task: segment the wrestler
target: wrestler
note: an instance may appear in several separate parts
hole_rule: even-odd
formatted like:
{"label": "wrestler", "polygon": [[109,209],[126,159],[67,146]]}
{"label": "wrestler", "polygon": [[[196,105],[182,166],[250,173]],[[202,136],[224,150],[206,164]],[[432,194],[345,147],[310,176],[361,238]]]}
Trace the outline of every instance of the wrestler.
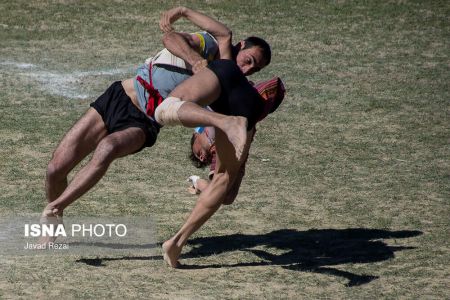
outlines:
{"label": "wrestler", "polygon": [[[233,193],[234,186],[237,180],[241,180],[239,173],[246,160],[255,129],[255,124],[264,114],[266,109],[265,102],[257,90],[253,88],[244,75],[232,60],[215,60],[209,64],[207,69],[201,71],[178,86],[171,94],[169,99],[179,104],[176,108],[172,106],[168,109],[175,111],[170,113],[170,120],[172,124],[178,123],[189,127],[193,125],[189,120],[193,111],[200,105],[205,106],[209,105],[214,112],[204,109],[197,118],[199,120],[217,112],[227,115],[245,117],[247,124],[246,142],[242,150],[242,155],[238,159],[234,154],[234,148],[227,135],[222,129],[216,127],[215,134],[215,139],[217,158],[216,166],[213,179],[206,189],[202,192],[192,212],[180,230],[173,236],[163,243],[164,258],[171,267],[179,267],[178,258],[189,237],[203,225],[217,210],[220,206],[226,202],[227,195]],[[161,106],[159,109],[164,110]]]}

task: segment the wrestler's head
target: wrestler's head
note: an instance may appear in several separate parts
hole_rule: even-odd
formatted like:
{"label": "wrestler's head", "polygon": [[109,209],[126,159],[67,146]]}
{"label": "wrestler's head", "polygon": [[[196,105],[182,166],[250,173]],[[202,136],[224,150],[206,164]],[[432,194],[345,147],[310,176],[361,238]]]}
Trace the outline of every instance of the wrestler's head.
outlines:
{"label": "wrestler's head", "polygon": [[190,159],[196,168],[203,168],[211,164],[213,152],[215,150],[214,145],[211,145],[209,140],[206,134],[206,130],[201,133],[196,132],[192,135],[191,142],[191,152],[189,156]]}
{"label": "wrestler's head", "polygon": [[269,44],[264,40],[260,38],[256,37],[248,37],[247,39],[243,40],[236,44],[234,48],[235,58],[237,64],[243,73],[247,76],[259,71],[270,63],[271,59],[271,50]]}
{"label": "wrestler's head", "polygon": [[[271,79],[259,82],[253,86],[257,90],[264,102],[264,107],[261,116],[259,117],[258,122],[264,119],[269,114],[275,112],[283,100],[285,95],[285,88],[282,80],[278,77],[273,77]],[[198,168],[203,168],[209,164],[210,166],[213,155],[213,151],[215,151],[215,147],[211,145],[212,140],[208,136],[206,130],[201,133],[194,132],[191,139],[191,151],[189,156],[193,164]]]}

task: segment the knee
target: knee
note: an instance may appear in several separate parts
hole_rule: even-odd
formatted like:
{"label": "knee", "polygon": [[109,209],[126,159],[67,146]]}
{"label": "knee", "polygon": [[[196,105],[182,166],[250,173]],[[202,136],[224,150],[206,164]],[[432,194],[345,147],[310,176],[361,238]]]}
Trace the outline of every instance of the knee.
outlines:
{"label": "knee", "polygon": [[162,125],[175,125],[182,124],[178,115],[178,110],[185,103],[178,98],[174,97],[168,97],[156,108],[155,113],[155,118],[158,123]]}
{"label": "knee", "polygon": [[61,157],[54,155],[47,167],[46,175],[48,180],[58,180],[66,178],[70,170],[69,164]]}

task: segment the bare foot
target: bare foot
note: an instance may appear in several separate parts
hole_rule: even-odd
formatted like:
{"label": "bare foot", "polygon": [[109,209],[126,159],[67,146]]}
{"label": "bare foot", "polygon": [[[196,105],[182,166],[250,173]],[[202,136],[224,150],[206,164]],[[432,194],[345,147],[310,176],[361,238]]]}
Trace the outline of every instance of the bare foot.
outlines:
{"label": "bare foot", "polygon": [[[59,226],[61,223],[63,227],[62,214],[61,216],[56,214],[58,210],[55,210],[51,207],[48,204],[47,206],[44,210],[40,218],[40,224],[52,224],[55,226]],[[47,245],[51,243],[55,242],[56,238],[55,236],[41,236],[38,242],[39,244],[43,244]]]}
{"label": "bare foot", "polygon": [[236,152],[236,156],[237,160],[240,160],[247,138],[247,120],[245,117],[237,116],[228,116],[225,120],[223,128],[220,128],[223,130],[234,147]]}
{"label": "bare foot", "polygon": [[176,243],[171,240],[167,240],[169,241],[164,242],[162,246],[163,254],[164,259],[168,265],[174,268],[177,268],[181,265],[178,261],[182,248],[177,246]]}

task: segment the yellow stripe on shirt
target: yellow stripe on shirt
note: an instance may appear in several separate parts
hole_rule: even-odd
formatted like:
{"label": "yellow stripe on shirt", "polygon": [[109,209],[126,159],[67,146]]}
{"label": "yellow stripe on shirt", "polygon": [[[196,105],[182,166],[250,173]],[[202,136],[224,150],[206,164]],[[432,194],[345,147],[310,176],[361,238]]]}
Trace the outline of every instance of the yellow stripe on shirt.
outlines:
{"label": "yellow stripe on shirt", "polygon": [[201,55],[202,53],[202,57],[203,56],[205,49],[205,40],[202,34],[198,33],[195,33],[195,35],[199,38],[200,42],[199,51]]}

